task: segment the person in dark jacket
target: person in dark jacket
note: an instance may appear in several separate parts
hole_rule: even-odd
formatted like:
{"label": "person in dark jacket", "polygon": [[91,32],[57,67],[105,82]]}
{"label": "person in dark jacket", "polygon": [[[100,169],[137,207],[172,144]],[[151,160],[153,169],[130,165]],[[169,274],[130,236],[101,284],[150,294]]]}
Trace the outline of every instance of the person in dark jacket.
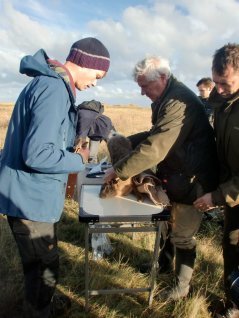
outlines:
{"label": "person in dark jacket", "polygon": [[205,108],[206,113],[208,117],[210,123],[213,124],[213,109],[209,102],[208,101],[209,96],[214,87],[214,83],[210,77],[204,77],[199,80],[196,85],[198,89],[199,93],[199,97],[203,103]]}
{"label": "person in dark jacket", "polygon": [[231,277],[233,272],[238,272],[239,266],[239,149],[238,145],[239,137],[239,44],[228,43],[216,51],[213,57],[212,66],[212,78],[215,83],[215,87],[210,96],[209,101],[214,108],[214,125],[218,155],[220,166],[220,179],[219,186],[213,191],[209,191],[194,202],[195,207],[204,210],[212,209],[212,207],[224,205],[224,224],[223,247],[224,271],[224,282],[226,298],[229,304],[232,301],[239,306],[238,298],[239,300],[238,288],[236,298],[231,285]]}
{"label": "person in dark jacket", "polygon": [[176,265],[175,269],[177,280],[176,286],[164,296],[175,300],[184,297],[188,294],[196,255],[196,243],[194,237],[198,230],[202,219],[202,213],[192,205],[196,198],[210,189],[215,191],[217,184],[217,161],[214,135],[201,102],[195,94],[171,74],[169,63],[166,59],[157,56],[147,58],[136,64],[134,71],[134,78],[141,89],[141,93],[152,100],[152,128],[148,131],[139,133],[130,137],[134,149],[105,173],[105,183],[117,177],[124,180],[156,166],[157,176],[162,180],[164,188],[172,204],[171,216],[172,220],[171,241],[176,248]]}
{"label": "person in dark jacket", "polygon": [[90,143],[89,146],[90,151],[89,158],[89,163],[98,163],[98,157],[97,157],[99,149],[100,142],[103,140],[107,141],[111,133],[115,130],[111,120],[109,117],[103,114],[104,110],[104,106],[101,102],[94,100],[90,101],[85,101],[79,105],[78,104],[77,110],[78,116],[76,132],[76,137],[78,142],[82,143],[88,139]]}
{"label": "person in dark jacket", "polygon": [[84,169],[84,163],[88,160],[89,150],[85,148],[78,153],[73,153],[69,151],[73,146],[75,141],[77,108],[75,107],[76,89],[81,90],[95,86],[98,80],[104,77],[108,71],[110,60],[109,53],[105,46],[96,38],[84,38],[74,43],[64,64],[49,58],[44,50],[40,49],[35,55],[25,57],[21,60],[20,73],[25,74],[33,78],[21,92],[16,102],[8,128],[0,163],[0,213],[6,214],[9,224],[18,247],[22,263],[25,280],[25,317],[48,318],[53,307],[53,297],[58,279],[59,261],[57,246],[56,228],[63,209],[67,178],[69,173],[78,172]]}

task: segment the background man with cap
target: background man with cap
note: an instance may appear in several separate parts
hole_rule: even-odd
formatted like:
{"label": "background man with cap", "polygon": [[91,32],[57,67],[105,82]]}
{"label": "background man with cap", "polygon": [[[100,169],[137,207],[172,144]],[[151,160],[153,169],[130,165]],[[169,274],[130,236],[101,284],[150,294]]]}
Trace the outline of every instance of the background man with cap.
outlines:
{"label": "background man with cap", "polygon": [[42,48],[34,55],[25,57],[21,60],[20,73],[33,77],[20,94],[16,102],[9,125],[0,163],[0,213],[6,214],[11,229],[17,244],[22,262],[25,281],[25,317],[35,317],[48,318],[54,310],[54,293],[58,278],[59,260],[57,246],[56,227],[61,215],[64,203],[66,182],[69,173],[78,172],[84,169],[84,162],[88,160],[89,150],[83,148],[80,153],[72,153],[68,150],[73,147],[75,139],[76,119],[77,110],[75,106],[76,89],[81,90],[95,86],[98,80],[104,77],[108,70],[110,62],[109,52],[101,42],[94,38],[85,38],[73,43],[64,65],[55,60],[51,60]]}

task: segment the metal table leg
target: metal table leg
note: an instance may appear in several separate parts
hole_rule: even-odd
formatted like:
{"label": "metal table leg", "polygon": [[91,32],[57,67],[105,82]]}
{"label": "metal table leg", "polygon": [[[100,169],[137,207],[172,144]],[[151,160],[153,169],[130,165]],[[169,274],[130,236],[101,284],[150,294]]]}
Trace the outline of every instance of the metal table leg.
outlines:
{"label": "metal table leg", "polygon": [[85,227],[85,310],[88,311],[89,307],[89,224],[86,224]]}
{"label": "metal table leg", "polygon": [[150,285],[149,302],[149,306],[153,305],[152,304],[154,293],[156,285],[156,281],[157,271],[156,273],[157,268],[157,264],[159,255],[160,247],[161,229],[161,223],[163,222],[157,222],[157,230],[155,240],[154,251],[152,264],[150,276]]}
{"label": "metal table leg", "polygon": [[89,308],[89,299],[90,295],[96,295],[113,294],[126,293],[149,292],[149,306],[151,306],[153,301],[154,293],[156,287],[157,265],[160,249],[161,230],[161,226],[164,221],[156,221],[154,226],[138,228],[139,227],[121,228],[112,229],[114,228],[95,229],[93,232],[106,233],[141,232],[156,232],[153,257],[149,284],[147,288],[132,288],[120,289],[90,290],[89,263],[89,234],[92,233],[89,224],[85,225],[85,311],[87,312]]}

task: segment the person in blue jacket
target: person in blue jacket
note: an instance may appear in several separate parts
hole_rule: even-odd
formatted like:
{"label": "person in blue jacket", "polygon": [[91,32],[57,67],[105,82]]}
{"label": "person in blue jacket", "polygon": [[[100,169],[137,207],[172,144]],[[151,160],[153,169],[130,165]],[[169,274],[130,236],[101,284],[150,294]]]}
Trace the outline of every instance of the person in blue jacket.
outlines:
{"label": "person in blue jacket", "polygon": [[78,153],[70,152],[74,144],[77,124],[76,89],[81,91],[96,85],[97,81],[105,76],[109,68],[110,58],[108,50],[97,38],[82,38],[73,44],[64,64],[49,58],[42,48],[32,56],[25,56],[20,62],[20,73],[25,74],[33,78],[21,92],[16,102],[9,124],[4,147],[1,154],[0,165],[0,213],[5,214],[18,247],[23,267],[25,286],[25,313],[27,317],[35,317],[48,318],[54,310],[54,294],[58,280],[59,262],[57,247],[56,227],[63,209],[67,179],[69,173],[76,173],[84,169],[84,163],[88,160],[89,150],[85,148]]}

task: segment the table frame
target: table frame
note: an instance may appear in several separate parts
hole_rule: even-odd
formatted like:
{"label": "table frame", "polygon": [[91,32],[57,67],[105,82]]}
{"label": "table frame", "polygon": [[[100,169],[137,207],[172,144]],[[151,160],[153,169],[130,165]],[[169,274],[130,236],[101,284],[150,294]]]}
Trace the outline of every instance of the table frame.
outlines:
{"label": "table frame", "polygon": [[[170,211],[166,209],[159,213],[150,215],[150,219],[148,216],[144,219],[142,216],[138,221],[134,216],[130,216],[120,221],[120,218],[116,217],[111,218],[107,217],[101,219],[97,214],[89,214],[84,211],[84,207],[80,206],[79,217],[79,221],[84,223],[85,227],[85,310],[89,311],[89,300],[90,296],[114,294],[128,293],[149,292],[148,303],[151,307],[156,286],[157,263],[159,255],[160,249],[161,227],[162,223],[167,222],[170,216]],[[142,288],[128,288],[106,289],[90,289],[89,251],[90,249],[89,244],[90,233],[129,233],[132,232],[156,232],[150,275],[149,283],[148,287]],[[95,223],[102,225],[102,227],[92,227]],[[107,227],[110,223],[111,227]],[[124,225],[123,227],[119,225]]]}

